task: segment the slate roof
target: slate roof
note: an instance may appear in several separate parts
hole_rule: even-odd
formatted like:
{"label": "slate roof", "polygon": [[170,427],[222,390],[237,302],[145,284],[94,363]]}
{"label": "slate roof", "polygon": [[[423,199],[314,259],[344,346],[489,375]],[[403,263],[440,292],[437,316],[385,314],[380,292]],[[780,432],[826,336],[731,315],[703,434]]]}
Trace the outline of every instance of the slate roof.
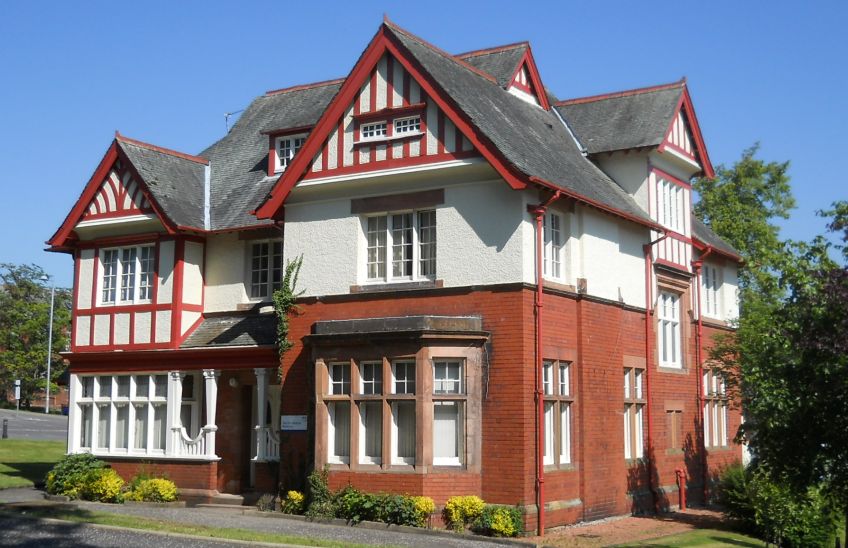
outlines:
{"label": "slate roof", "polygon": [[340,80],[308,86],[302,86],[263,95],[253,100],[227,135],[202,152],[201,156],[211,160],[211,230],[273,224],[268,220],[260,221],[250,213],[270,191],[277,178],[267,177],[268,153],[268,137],[263,131],[300,127],[315,124],[326,107],[338,91],[341,84]]}
{"label": "slate roof", "polygon": [[251,346],[267,346],[276,344],[276,316],[272,314],[237,314],[232,314],[206,317],[181,345],[181,348]]}
{"label": "slate roof", "polygon": [[528,44],[525,42],[517,44],[477,52],[470,52],[456,56],[478,69],[481,70],[494,77],[502,87],[506,87],[518,68],[518,63],[526,52],[528,48]]}
{"label": "slate roof", "polygon": [[591,98],[563,101],[554,107],[567,122],[580,142],[590,154],[643,147],[656,146],[663,142],[683,92],[683,81],[669,85],[630,91]]}
{"label": "slate roof", "polygon": [[692,221],[692,231],[694,238],[703,243],[714,248],[720,252],[736,257],[740,257],[738,251],[731,245],[726,242],[720,237],[709,227],[694,215],[691,215]]}
{"label": "slate roof", "polygon": [[203,207],[205,172],[206,166],[202,163],[146,146],[139,145],[118,137],[117,142],[147,186],[155,201],[162,209],[165,215],[176,225],[200,230],[204,230]]}
{"label": "slate roof", "polygon": [[604,205],[651,224],[655,224],[626,192],[583,155],[555,114],[528,103],[512,95],[495,83],[470,70],[459,62],[413,36],[393,26],[386,26],[389,30],[470,119],[472,123],[505,157],[513,166],[526,175],[542,178],[568,193],[575,193],[596,203]]}

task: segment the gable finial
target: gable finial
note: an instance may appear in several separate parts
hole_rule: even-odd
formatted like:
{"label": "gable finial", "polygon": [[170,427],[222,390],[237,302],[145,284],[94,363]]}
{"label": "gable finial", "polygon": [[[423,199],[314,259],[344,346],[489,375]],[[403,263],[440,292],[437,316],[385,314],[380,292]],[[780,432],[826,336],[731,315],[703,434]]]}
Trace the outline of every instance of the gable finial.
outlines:
{"label": "gable finial", "polygon": [[391,23],[391,22],[387,13],[385,12],[384,11],[383,18],[383,22],[386,23]]}

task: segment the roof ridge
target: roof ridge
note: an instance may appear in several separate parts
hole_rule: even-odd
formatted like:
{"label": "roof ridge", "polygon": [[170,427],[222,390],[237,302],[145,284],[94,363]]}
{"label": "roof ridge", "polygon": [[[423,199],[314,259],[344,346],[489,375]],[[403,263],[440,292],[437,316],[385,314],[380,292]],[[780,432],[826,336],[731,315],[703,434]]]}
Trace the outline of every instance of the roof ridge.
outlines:
{"label": "roof ridge", "polygon": [[270,96],[288,92],[305,90],[319,87],[323,87],[344,82],[346,77],[339,78],[328,80],[305,84],[302,84],[289,87],[266,91],[264,95],[266,96]]}
{"label": "roof ridge", "polygon": [[435,52],[460,65],[474,73],[495,84],[499,85],[496,79],[487,73],[471,65],[464,60],[447,52],[427,41],[398,26],[393,22],[385,18],[383,25],[393,30],[401,33],[427,47],[431,49]]}
{"label": "roof ridge", "polygon": [[119,141],[131,144],[157,152],[187,160],[205,165],[210,163],[209,159],[181,152],[156,145],[127,137],[121,134],[116,130],[115,135],[115,139]]}
{"label": "roof ridge", "polygon": [[523,41],[519,42],[475,50],[465,52],[453,55],[454,57],[461,58],[473,57],[478,56],[503,52],[512,49],[516,49],[523,46],[529,47],[529,41]]}
{"label": "roof ridge", "polygon": [[620,91],[558,101],[554,106],[567,106],[609,99],[618,98],[665,90],[677,87],[686,87],[686,79],[684,76],[682,79],[675,82]]}

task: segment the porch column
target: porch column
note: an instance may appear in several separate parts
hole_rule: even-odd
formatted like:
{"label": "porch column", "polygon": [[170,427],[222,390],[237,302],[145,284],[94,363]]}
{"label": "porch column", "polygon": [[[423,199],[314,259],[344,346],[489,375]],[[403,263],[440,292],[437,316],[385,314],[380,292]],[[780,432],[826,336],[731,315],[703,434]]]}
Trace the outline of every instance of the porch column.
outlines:
{"label": "porch column", "polygon": [[210,458],[217,458],[216,453],[216,435],[217,429],[216,420],[217,398],[217,380],[220,374],[218,370],[204,369],[203,374],[205,389],[205,398],[207,423],[203,428],[206,439],[206,456]]}
{"label": "porch column", "polygon": [[181,423],[182,383],[185,373],[178,371],[170,371],[168,375],[167,406],[166,419],[169,433],[166,439],[166,455],[177,455],[181,453],[182,443],[180,431],[182,427]]}
{"label": "porch column", "polygon": [[255,368],[254,371],[256,376],[257,396],[257,411],[256,415],[257,419],[255,427],[256,437],[256,455],[255,460],[260,461],[265,461],[267,456],[266,415],[267,381],[267,369],[263,368]]}

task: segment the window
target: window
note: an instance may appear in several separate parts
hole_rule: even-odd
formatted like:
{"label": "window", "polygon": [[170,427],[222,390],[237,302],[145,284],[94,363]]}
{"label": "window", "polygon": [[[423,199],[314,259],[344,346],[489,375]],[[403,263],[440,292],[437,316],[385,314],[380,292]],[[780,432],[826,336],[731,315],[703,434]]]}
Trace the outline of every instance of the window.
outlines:
{"label": "window", "polygon": [[671,181],[658,177],[657,182],[656,204],[657,220],[660,224],[680,234],[685,234],[684,201],[687,190],[683,187]]}
{"label": "window", "polygon": [[286,169],[296,154],[302,147],[306,139],[306,135],[299,135],[295,136],[290,136],[278,137],[275,142],[276,160],[274,171],[279,172]]}
{"label": "window", "polygon": [[682,418],[683,414],[681,409],[666,409],[669,446],[669,449],[674,450],[682,450]]}
{"label": "window", "polygon": [[362,140],[375,140],[383,138],[387,136],[387,123],[383,120],[382,122],[378,122],[363,124],[360,129]]}
{"label": "window", "polygon": [[250,282],[250,297],[254,299],[271,297],[274,291],[281,287],[283,271],[283,245],[281,240],[271,240],[251,243]]}
{"label": "window", "polygon": [[565,361],[545,360],[543,364],[544,426],[545,445],[544,458],[544,465],[563,465],[571,463],[571,406],[573,401],[570,385],[570,363]]}
{"label": "window", "polygon": [[79,413],[79,429],[74,437],[73,444],[77,448],[107,454],[132,454],[147,455],[164,454],[167,434],[167,375],[161,374],[110,376],[106,375],[78,377],[79,391],[74,403]]}
{"label": "window", "polygon": [[726,447],[728,443],[727,426],[727,414],[728,402],[725,379],[720,372],[711,369],[703,371],[704,418],[704,433],[705,447]]}
{"label": "window", "polygon": [[415,361],[395,361],[392,365],[394,380],[393,394],[415,394]]}
{"label": "window", "polygon": [[719,302],[720,294],[719,289],[721,286],[720,271],[715,266],[704,264],[702,266],[701,284],[703,312],[704,316],[719,317],[720,304]]}
{"label": "window", "polygon": [[328,448],[328,461],[332,463],[349,463],[350,453],[350,402],[335,401],[328,403],[329,425]]}
{"label": "window", "polygon": [[643,454],[643,411],[645,403],[643,392],[643,376],[644,370],[639,368],[624,368],[624,437],[625,459],[641,458]]}
{"label": "window", "polygon": [[661,290],[658,300],[658,350],[660,367],[682,368],[682,362],[680,310],[680,295]]}
{"label": "window", "polygon": [[421,120],[420,115],[411,117],[398,119],[394,120],[394,135],[399,135],[419,133],[420,131]]}
{"label": "window", "polygon": [[367,217],[365,223],[367,248],[366,259],[366,273],[368,281],[392,281],[426,279],[434,279],[436,274],[436,214],[435,209],[415,212],[393,213],[388,215]]}
{"label": "window", "polygon": [[342,363],[332,363],[329,367],[330,389],[330,393],[335,395],[350,394],[350,387],[349,362],[344,362]]}
{"label": "window", "polygon": [[154,270],[154,246],[129,247],[101,250],[100,255],[102,272],[101,283],[101,304],[134,304],[144,302],[149,302],[152,298],[152,293]]}
{"label": "window", "polygon": [[543,217],[544,231],[543,276],[555,279],[564,279],[564,267],[563,263],[564,247],[565,241],[563,228],[564,220],[563,216],[557,213],[553,213],[549,211]]}
{"label": "window", "polygon": [[382,362],[363,362],[360,367],[361,389],[361,393],[365,395],[378,395],[382,394]]}
{"label": "window", "polygon": [[181,425],[186,431],[187,437],[194,438],[199,434],[200,424],[200,414],[201,408],[199,391],[197,387],[200,383],[199,378],[197,374],[187,374],[182,379],[182,398],[180,410],[180,417]]}
{"label": "window", "polygon": [[433,360],[434,374],[433,392],[434,396],[433,425],[433,464],[455,466],[462,465],[464,461],[464,407],[465,403],[463,379],[464,362],[457,360]]}

